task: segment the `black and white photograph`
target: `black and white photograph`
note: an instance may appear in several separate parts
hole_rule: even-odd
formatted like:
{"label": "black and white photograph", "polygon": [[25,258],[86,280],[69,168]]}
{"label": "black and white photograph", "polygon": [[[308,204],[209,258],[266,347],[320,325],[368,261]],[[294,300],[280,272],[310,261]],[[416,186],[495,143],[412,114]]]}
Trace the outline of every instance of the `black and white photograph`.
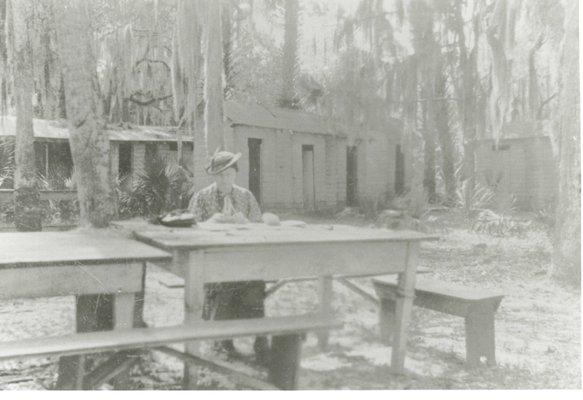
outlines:
{"label": "black and white photograph", "polygon": [[78,389],[110,397],[122,390],[177,394],[185,390],[245,397],[248,391],[362,391],[384,397],[420,390],[427,396],[499,396],[511,390],[570,393],[581,391],[581,192],[579,0],[0,0],[0,397],[22,394],[60,399]]}

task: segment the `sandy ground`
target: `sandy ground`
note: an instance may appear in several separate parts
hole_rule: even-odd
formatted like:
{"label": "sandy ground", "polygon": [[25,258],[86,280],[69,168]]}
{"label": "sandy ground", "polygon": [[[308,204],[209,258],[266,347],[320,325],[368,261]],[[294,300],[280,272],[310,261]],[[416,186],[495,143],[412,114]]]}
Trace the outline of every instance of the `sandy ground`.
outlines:
{"label": "sandy ground", "polygon": [[[460,229],[449,229],[441,233],[441,241],[423,244],[420,265],[431,269],[433,278],[477,287],[501,289],[507,294],[496,316],[496,342],[498,365],[468,370],[464,364],[465,355],[464,324],[461,318],[415,308],[410,331],[406,364],[407,373],[401,377],[391,374],[389,364],[391,349],[380,342],[377,330],[377,311],[374,305],[339,284],[335,284],[334,310],[347,322],[342,330],[332,332],[330,349],[320,352],[314,335],[308,335],[303,348],[299,388],[304,389],[529,389],[547,388],[581,389],[580,292],[548,280],[545,274],[550,262],[550,244],[545,234],[540,231],[529,232],[523,237],[497,238]],[[28,337],[62,334],[73,331],[74,304],[71,297],[0,302],[0,340],[5,341]],[[148,268],[145,320],[155,326],[178,324],[183,318],[182,288],[169,288],[166,284],[174,278],[154,265]],[[56,377],[56,359],[0,362],[0,389],[41,389],[51,387]],[[131,373],[129,385],[133,389],[179,389],[183,363],[158,353],[150,353]],[[313,310],[316,305],[316,288],[315,283],[305,282],[283,286],[266,301],[268,315],[282,315]],[[211,388],[239,388],[226,377],[201,370],[201,385]],[[242,339],[235,342],[242,352],[251,354],[251,339]],[[370,280],[357,281],[373,292]]]}

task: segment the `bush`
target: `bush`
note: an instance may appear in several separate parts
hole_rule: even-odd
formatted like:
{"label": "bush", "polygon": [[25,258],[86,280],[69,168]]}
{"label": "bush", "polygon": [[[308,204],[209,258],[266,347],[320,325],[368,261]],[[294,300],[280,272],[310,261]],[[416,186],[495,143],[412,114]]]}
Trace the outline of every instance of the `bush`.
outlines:
{"label": "bush", "polygon": [[121,217],[128,217],[139,216],[152,217],[171,210],[185,207],[192,194],[192,187],[191,180],[188,174],[182,167],[170,162],[166,159],[157,155],[152,159],[148,161],[144,170],[138,173],[129,190],[122,190],[124,177],[118,185],[120,212]]}

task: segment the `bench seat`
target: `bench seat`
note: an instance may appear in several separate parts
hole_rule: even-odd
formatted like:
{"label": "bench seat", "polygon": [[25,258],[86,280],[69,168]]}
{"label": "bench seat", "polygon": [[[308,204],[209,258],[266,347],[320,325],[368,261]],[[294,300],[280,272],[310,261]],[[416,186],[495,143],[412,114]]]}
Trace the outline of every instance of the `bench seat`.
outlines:
{"label": "bench seat", "polygon": [[217,340],[248,336],[281,335],[310,332],[310,331],[340,328],[343,324],[332,317],[324,317],[320,315],[305,315],[290,317],[275,317],[241,320],[209,321],[200,322],[190,325],[183,325],[167,327],[141,328],[81,333],[51,337],[36,338],[0,343],[0,360],[20,358],[72,355],[153,347],[198,340]]}
{"label": "bench seat", "polygon": [[[479,364],[481,357],[485,357],[489,365],[495,365],[495,343],[494,316],[504,296],[501,291],[474,288],[470,288],[462,285],[448,283],[430,279],[421,278],[416,281],[414,305],[440,312],[465,318],[466,340],[466,356],[468,365],[473,366]],[[399,296],[397,282],[397,278],[392,276],[384,276],[373,280],[375,290],[381,301],[380,313],[379,315],[382,338],[387,338],[391,336],[395,301]]]}

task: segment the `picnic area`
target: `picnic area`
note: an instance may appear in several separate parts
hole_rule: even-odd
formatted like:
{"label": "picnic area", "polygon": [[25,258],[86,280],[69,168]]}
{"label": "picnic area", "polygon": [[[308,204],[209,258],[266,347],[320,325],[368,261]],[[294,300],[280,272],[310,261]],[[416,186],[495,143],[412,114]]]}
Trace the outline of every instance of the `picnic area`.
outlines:
{"label": "picnic area", "polygon": [[332,390],[581,389],[581,209],[579,27],[578,0],[125,0],[0,0],[0,391],[245,390]]}

